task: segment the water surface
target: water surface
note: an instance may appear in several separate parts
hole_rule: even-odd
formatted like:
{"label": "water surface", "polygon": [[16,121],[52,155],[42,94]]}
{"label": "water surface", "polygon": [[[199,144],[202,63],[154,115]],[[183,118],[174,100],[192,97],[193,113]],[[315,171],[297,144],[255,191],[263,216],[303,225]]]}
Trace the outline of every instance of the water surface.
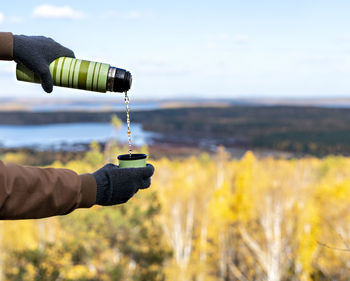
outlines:
{"label": "water surface", "polygon": [[[49,148],[71,146],[75,144],[87,144],[93,141],[104,142],[112,138],[116,139],[119,143],[127,143],[128,141],[126,125],[123,125],[118,131],[109,123],[73,123],[71,124],[30,125],[0,125],[0,145],[3,147],[13,148],[24,147],[30,147]],[[137,146],[147,144],[149,144],[154,133],[143,131],[141,124],[131,124],[132,139],[132,143]]]}

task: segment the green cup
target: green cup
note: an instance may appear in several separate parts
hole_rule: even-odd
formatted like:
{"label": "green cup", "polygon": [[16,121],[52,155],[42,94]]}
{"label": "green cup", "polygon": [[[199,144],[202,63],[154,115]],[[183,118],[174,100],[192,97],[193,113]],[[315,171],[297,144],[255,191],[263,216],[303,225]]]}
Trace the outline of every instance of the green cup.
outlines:
{"label": "green cup", "polygon": [[145,154],[124,154],[118,156],[119,167],[122,168],[133,168],[146,167],[146,161],[147,155]]}

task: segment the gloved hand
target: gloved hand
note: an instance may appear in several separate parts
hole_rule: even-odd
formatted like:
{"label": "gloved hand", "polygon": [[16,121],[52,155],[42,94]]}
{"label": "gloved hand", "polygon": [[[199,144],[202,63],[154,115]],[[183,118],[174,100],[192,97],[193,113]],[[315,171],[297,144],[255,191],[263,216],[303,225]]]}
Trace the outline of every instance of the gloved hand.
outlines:
{"label": "gloved hand", "polygon": [[73,51],[61,45],[53,40],[53,39],[41,36],[36,36],[14,35],[14,39],[13,56],[15,61],[22,64],[35,73],[40,77],[41,81],[42,87],[47,93],[51,93],[53,89],[53,80],[50,73],[49,68],[50,63],[54,60],[60,57],[70,57],[75,58]]}
{"label": "gloved hand", "polygon": [[151,183],[151,177],[154,172],[154,167],[148,163],[146,167],[136,168],[120,168],[113,164],[108,164],[93,173],[97,184],[97,193],[96,204],[106,206],[125,203],[140,189],[148,188]]}

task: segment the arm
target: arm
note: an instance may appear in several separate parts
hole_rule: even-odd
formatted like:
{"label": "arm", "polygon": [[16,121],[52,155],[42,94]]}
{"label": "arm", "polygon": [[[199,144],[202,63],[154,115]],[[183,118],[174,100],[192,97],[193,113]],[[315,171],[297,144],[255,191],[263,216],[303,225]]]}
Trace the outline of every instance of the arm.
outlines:
{"label": "arm", "polygon": [[42,168],[14,165],[16,164],[5,164],[0,161],[0,219],[34,219],[67,214],[78,208],[88,208],[95,204],[104,206],[108,206],[126,203],[140,189],[148,188],[151,184],[151,177],[154,172],[154,167],[149,163],[146,167],[138,168],[119,168],[118,166],[111,164],[106,165],[92,174],[87,174],[77,175],[74,171],[66,169]]}
{"label": "arm", "polygon": [[48,93],[52,92],[53,88],[53,82],[49,68],[51,62],[60,57],[75,57],[74,52],[54,41],[53,39],[41,36],[36,36],[14,35],[12,33],[4,32],[0,32],[0,60],[13,60],[18,63],[22,64],[39,76],[40,78],[43,89]]}
{"label": "arm", "polygon": [[92,174],[86,174],[78,175],[73,171],[66,169],[40,168],[34,167],[21,166],[13,164],[5,164],[0,161],[0,219],[28,219],[41,218],[70,213],[77,208],[90,208],[96,201],[96,191],[97,189],[96,182]]}
{"label": "arm", "polygon": [[6,32],[0,32],[0,60],[13,60],[13,37],[12,33]]}

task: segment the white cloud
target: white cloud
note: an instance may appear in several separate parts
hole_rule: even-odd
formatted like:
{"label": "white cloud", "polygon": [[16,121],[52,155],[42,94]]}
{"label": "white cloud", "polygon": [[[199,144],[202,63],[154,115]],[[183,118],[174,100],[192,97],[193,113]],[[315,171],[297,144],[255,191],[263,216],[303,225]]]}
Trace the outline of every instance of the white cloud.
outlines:
{"label": "white cloud", "polygon": [[84,13],[80,11],[76,10],[75,10],[69,6],[56,6],[44,4],[37,7],[33,10],[33,16],[36,17],[40,18],[57,19],[80,19],[84,17]]}
{"label": "white cloud", "polygon": [[0,24],[4,21],[4,17],[3,13],[0,12]]}

